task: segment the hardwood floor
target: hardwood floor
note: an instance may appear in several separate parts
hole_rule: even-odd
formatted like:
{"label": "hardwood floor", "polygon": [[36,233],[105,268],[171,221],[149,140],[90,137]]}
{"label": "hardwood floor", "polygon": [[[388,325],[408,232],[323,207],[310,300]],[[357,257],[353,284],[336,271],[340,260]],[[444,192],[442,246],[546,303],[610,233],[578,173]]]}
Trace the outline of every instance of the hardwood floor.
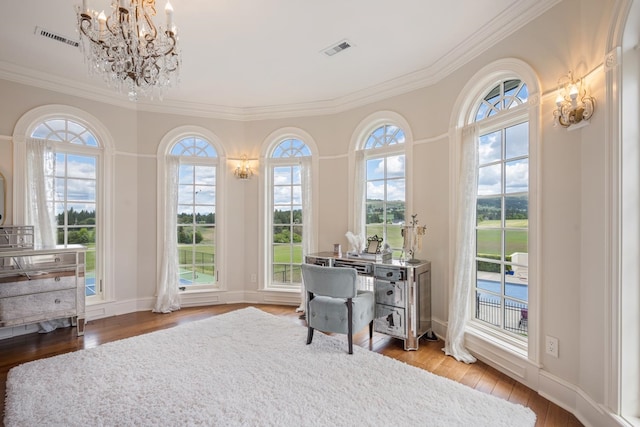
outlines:
{"label": "hardwood floor", "polygon": [[[47,334],[32,334],[0,340],[0,396],[5,396],[7,375],[12,367],[31,361],[83,349],[95,347],[104,343],[142,334],[213,316],[248,306],[248,303],[191,308],[186,308],[170,314],[156,314],[149,312],[139,312],[92,321],[87,324],[84,337],[76,337],[75,328],[60,329]],[[536,413],[537,421],[536,426],[550,426],[557,427],[582,425],[573,415],[528,388],[496,370],[481,362],[467,365],[445,355],[441,350],[443,345],[442,341],[432,342],[422,340],[418,351],[403,351],[402,341],[375,333],[373,339],[369,342],[367,329],[354,337],[354,345],[358,345],[458,382],[480,391],[529,407]],[[287,318],[296,323],[305,326],[305,321],[300,319],[292,306],[257,305],[255,306],[269,313]],[[4,399],[2,399],[0,412],[4,421]]]}

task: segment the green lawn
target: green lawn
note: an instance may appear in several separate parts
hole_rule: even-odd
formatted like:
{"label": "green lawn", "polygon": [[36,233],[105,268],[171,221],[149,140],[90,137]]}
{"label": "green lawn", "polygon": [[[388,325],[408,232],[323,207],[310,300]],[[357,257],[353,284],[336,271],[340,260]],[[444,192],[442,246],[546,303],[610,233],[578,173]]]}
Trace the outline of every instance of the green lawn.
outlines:
{"label": "green lawn", "polygon": [[[477,253],[484,257],[489,257],[499,259],[502,252],[501,243],[501,229],[489,227],[500,227],[500,221],[489,220],[480,222],[478,227],[488,227],[477,230]],[[505,254],[508,256],[516,252],[528,253],[528,220],[506,220],[506,226],[510,228],[514,228],[514,230],[506,230],[505,235]]]}

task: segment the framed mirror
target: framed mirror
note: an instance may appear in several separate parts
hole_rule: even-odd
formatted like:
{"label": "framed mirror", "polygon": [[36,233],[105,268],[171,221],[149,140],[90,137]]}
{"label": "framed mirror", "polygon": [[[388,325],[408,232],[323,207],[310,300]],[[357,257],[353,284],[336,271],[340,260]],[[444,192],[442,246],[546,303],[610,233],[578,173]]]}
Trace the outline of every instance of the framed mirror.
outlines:
{"label": "framed mirror", "polygon": [[6,207],[6,181],[1,172],[0,174],[0,225],[3,225],[5,221],[5,217],[6,215],[5,211]]}
{"label": "framed mirror", "polygon": [[380,253],[380,251],[383,239],[379,237],[376,235],[372,236],[374,237],[369,237],[367,240],[367,246],[365,252],[369,254],[375,254]]}

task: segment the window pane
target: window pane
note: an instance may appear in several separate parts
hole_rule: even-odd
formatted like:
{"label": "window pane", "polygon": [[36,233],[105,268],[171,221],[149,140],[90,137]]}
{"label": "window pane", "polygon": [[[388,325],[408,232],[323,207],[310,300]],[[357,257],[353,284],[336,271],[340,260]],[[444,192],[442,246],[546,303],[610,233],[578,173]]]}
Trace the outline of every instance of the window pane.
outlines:
{"label": "window pane", "polygon": [[501,227],[502,211],[501,197],[483,197],[477,199],[476,217],[478,226],[487,227]]}
{"label": "window pane", "polygon": [[386,243],[389,244],[391,248],[403,248],[403,238],[401,234],[402,226],[401,224],[394,224],[387,226],[386,241],[382,244]]}
{"label": "window pane", "polygon": [[194,207],[191,205],[178,205],[178,213],[177,224],[192,224],[194,216]]}
{"label": "window pane", "polygon": [[384,200],[385,195],[384,190],[384,181],[368,181],[367,184],[366,193],[366,197],[367,201],[374,200],[380,200],[378,201]]}
{"label": "window pane", "polygon": [[215,201],[216,195],[215,187],[207,186],[195,186],[195,203],[201,205],[215,205]]}
{"label": "window pane", "polygon": [[513,161],[505,163],[505,179],[506,193],[527,192],[528,190],[528,179],[529,175],[528,164],[528,159],[523,159],[521,160]]}
{"label": "window pane", "polygon": [[292,253],[290,245],[286,244],[287,245],[273,245],[274,261],[277,264],[283,264],[283,263],[287,264],[292,262]]}
{"label": "window pane", "polygon": [[[528,230],[505,230],[505,253],[507,256],[511,256],[515,253],[528,253]],[[513,258],[511,262],[514,262]]]}
{"label": "window pane", "polygon": [[527,156],[529,151],[528,142],[528,121],[517,125],[506,128],[505,131],[506,159],[510,159],[516,157]]}
{"label": "window pane", "polygon": [[[373,224],[382,224],[384,220],[384,205],[382,201],[370,201],[368,200],[366,204],[366,225]],[[371,234],[367,234],[368,236]]]}
{"label": "window pane", "polygon": [[96,187],[95,189],[96,182],[95,180],[75,179],[67,179],[67,199],[77,201],[95,201],[96,197]]}
{"label": "window pane", "polygon": [[279,166],[273,168],[274,178],[274,185],[288,185],[292,184],[292,174],[290,166]]}
{"label": "window pane", "polygon": [[375,159],[368,159],[366,162],[366,179],[369,180],[384,179],[384,158],[380,159],[379,157]]}
{"label": "window pane", "polygon": [[273,226],[273,243],[281,243],[283,244],[291,242],[291,228],[290,224],[285,226]]}
{"label": "window pane", "polygon": [[291,222],[291,212],[287,209],[280,209],[276,208],[274,211],[273,216],[273,223],[276,224],[290,224]]}
{"label": "window pane", "polygon": [[512,228],[528,228],[528,195],[523,195],[521,196],[509,196],[505,197],[505,226]]}
{"label": "window pane", "polygon": [[500,260],[502,259],[502,229],[478,229],[476,233],[477,256],[479,257]]}
{"label": "window pane", "polygon": [[[302,242],[303,231],[303,227],[299,225],[296,225],[292,227],[293,231],[291,241],[292,243],[299,244]],[[301,260],[299,260],[295,262],[300,262],[303,260],[299,259]]]}
{"label": "window pane", "polygon": [[195,194],[193,185],[179,185],[178,194],[178,204],[194,204],[194,196]]}
{"label": "window pane", "polygon": [[394,202],[404,202],[406,197],[405,188],[405,179],[396,179],[392,180],[387,180],[387,194],[386,199],[388,200],[387,213],[387,218],[389,221],[389,210],[392,206],[397,209],[400,206],[404,207],[404,203],[399,204]]}
{"label": "window pane", "polygon": [[294,206],[293,215],[293,223],[296,224],[304,224],[303,214],[301,206]]}
{"label": "window pane", "polygon": [[180,165],[179,168],[179,182],[182,184],[193,184],[194,182],[194,166],[192,165]]}
{"label": "window pane", "polygon": [[483,195],[502,194],[501,164],[496,164],[496,165],[481,167],[479,168],[478,183],[478,195]]}
{"label": "window pane", "polygon": [[302,203],[302,190],[300,186],[295,186],[291,188],[292,194],[292,203],[297,205],[301,205]]}
{"label": "window pane", "polygon": [[387,157],[387,178],[395,178],[399,177],[404,178],[405,176],[405,155],[398,155],[396,156],[391,156]]}
{"label": "window pane", "polygon": [[215,172],[216,168],[208,166],[195,166],[195,184],[206,184],[211,185],[215,184]]}
{"label": "window pane", "polygon": [[292,187],[288,186],[274,186],[273,190],[274,194],[273,197],[275,205],[281,205],[283,204],[288,205],[292,203]]}
{"label": "window pane", "polygon": [[494,162],[500,160],[502,155],[502,144],[501,131],[496,131],[479,137],[478,156],[478,161],[480,165]]}
{"label": "window pane", "polygon": [[67,176],[75,178],[89,178],[96,179],[96,158],[94,157],[83,156],[73,155],[68,155],[67,159],[68,163],[67,168]]}

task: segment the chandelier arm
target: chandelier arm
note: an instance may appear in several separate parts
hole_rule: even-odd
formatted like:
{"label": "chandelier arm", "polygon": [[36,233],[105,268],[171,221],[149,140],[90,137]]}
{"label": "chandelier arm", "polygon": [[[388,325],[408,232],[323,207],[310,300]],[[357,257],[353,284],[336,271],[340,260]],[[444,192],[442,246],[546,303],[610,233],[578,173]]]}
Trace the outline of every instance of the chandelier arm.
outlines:
{"label": "chandelier arm", "polygon": [[91,16],[83,12],[81,15],[79,27],[82,34],[89,39],[92,43],[97,44],[101,44],[101,41],[93,35],[91,31],[88,31],[93,28]]}

